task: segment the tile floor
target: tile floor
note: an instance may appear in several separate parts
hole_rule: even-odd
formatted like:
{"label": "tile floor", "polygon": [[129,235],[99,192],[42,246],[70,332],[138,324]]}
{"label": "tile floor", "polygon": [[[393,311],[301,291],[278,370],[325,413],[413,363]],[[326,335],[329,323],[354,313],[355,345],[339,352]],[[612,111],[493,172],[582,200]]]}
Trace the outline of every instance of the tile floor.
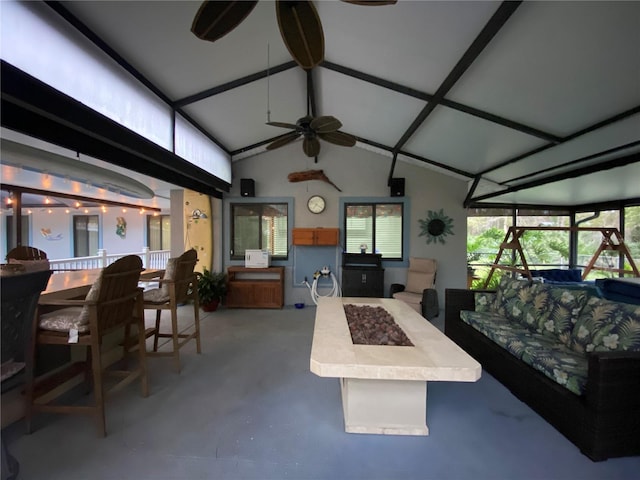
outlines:
{"label": "tile floor", "polygon": [[[2,434],[20,463],[22,480],[181,479],[622,479],[639,478],[640,457],[612,459],[594,464],[560,434],[485,372],[478,383],[430,383],[427,418],[430,429],[429,437],[410,437],[348,434],[344,432],[338,379],[319,378],[308,371],[315,307],[301,309],[265,310],[222,309],[202,316],[203,354],[196,356],[194,343],[184,348],[182,374],[174,374],[170,358],[149,358],[151,395],[144,400],[133,385],[111,398],[107,405],[107,438],[98,438],[92,421],[79,416],[39,415],[34,433],[25,436],[22,422],[13,423]],[[191,307],[182,307],[182,321],[189,322]]]}

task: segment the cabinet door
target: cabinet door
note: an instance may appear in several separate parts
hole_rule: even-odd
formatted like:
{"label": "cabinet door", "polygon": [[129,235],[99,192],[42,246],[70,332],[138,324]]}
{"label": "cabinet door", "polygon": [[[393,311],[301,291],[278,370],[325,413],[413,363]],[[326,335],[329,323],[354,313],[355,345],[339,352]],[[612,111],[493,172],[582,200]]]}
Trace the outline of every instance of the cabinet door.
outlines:
{"label": "cabinet door", "polygon": [[229,307],[237,307],[252,306],[254,303],[254,282],[238,281],[230,282],[228,291],[226,295],[226,305]]}
{"label": "cabinet door", "polygon": [[315,230],[315,235],[316,245],[323,245],[328,246],[338,245],[338,241],[339,231],[337,228],[320,228]]}
{"label": "cabinet door", "polygon": [[314,229],[308,228],[294,228],[292,236],[294,245],[314,245]]}
{"label": "cabinet door", "polygon": [[283,293],[280,284],[273,282],[266,282],[262,283],[256,282],[253,293],[255,305],[264,308],[281,308],[283,305]]}

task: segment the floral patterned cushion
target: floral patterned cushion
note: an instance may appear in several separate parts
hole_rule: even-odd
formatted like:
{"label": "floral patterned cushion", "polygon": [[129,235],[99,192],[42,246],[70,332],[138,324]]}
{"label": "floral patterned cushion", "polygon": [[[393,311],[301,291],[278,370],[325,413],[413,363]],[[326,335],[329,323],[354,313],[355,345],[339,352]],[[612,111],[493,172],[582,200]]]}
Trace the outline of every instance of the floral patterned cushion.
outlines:
{"label": "floral patterned cushion", "polygon": [[601,298],[591,297],[581,312],[573,329],[571,337],[571,348],[577,352],[608,351],[640,351],[640,305],[629,304],[620,302],[614,302]]}
{"label": "floral patterned cushion", "polygon": [[494,292],[474,292],[475,310],[477,312],[496,312],[496,300],[497,294]]}
{"label": "floral patterned cushion", "polygon": [[497,291],[497,299],[496,303],[498,313],[504,315],[507,319],[525,324],[530,324],[536,317],[540,306],[533,303],[533,297],[536,285],[527,280],[516,280],[504,275],[500,281]]}
{"label": "floral patterned cushion", "polygon": [[83,323],[81,316],[84,307],[69,307],[41,315],[39,321],[39,326],[41,329],[61,332],[68,332],[72,328],[76,328],[80,333],[89,332],[89,323]]}
{"label": "floral patterned cushion", "polygon": [[591,291],[587,288],[566,288],[540,283],[534,284],[533,307],[529,309],[529,313],[535,317],[526,316],[526,323],[538,332],[556,339],[567,346],[571,346],[571,334],[579,314],[591,295]]}
{"label": "floral patterned cushion", "polygon": [[588,370],[588,360],[586,356],[571,350],[563,344],[555,343],[548,337],[541,335],[535,340],[526,345],[521,359],[534,368],[540,371],[550,378],[574,393],[580,395],[584,393],[587,380]]}
{"label": "floral patterned cushion", "polygon": [[510,321],[498,314],[487,312],[481,312],[461,311],[461,319],[505,349],[511,354],[543,373],[572,392],[581,395],[584,391],[587,378],[588,360],[585,355],[573,351],[556,339],[533,330],[519,323]]}

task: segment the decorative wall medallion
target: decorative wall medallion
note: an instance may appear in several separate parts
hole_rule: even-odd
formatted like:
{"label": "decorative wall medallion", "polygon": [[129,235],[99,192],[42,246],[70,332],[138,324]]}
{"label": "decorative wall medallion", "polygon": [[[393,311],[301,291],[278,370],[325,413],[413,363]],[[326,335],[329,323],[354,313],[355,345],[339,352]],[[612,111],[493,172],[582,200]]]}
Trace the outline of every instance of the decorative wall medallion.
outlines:
{"label": "decorative wall medallion", "polygon": [[445,239],[447,235],[454,235],[453,228],[453,219],[443,213],[443,208],[438,211],[429,210],[426,219],[419,221],[421,232],[418,236],[426,236],[426,244],[437,243],[445,244]]}

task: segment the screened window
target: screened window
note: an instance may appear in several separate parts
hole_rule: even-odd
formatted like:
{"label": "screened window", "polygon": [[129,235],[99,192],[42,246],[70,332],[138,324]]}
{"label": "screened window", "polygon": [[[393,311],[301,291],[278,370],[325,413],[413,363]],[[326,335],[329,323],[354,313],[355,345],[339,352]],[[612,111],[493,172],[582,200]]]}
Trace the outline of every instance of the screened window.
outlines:
{"label": "screened window", "polygon": [[99,247],[99,219],[98,215],[77,215],[73,217],[74,257],[92,256],[96,255]]}
{"label": "screened window", "polygon": [[170,237],[171,230],[170,215],[157,215],[153,216],[149,215],[147,218],[147,231],[148,245],[150,250],[170,250],[171,246],[170,245],[171,238]]}
{"label": "screened window", "polygon": [[288,251],[288,205],[284,203],[253,203],[249,204],[231,204],[231,211],[232,228],[231,237],[231,259],[240,260],[245,258],[245,250],[250,249],[258,249],[268,251],[273,259],[287,259]]}
{"label": "screened window", "polygon": [[365,244],[367,253],[380,253],[385,260],[403,260],[403,203],[359,203],[357,204],[345,204],[345,229],[346,251],[350,253],[359,253]]}

